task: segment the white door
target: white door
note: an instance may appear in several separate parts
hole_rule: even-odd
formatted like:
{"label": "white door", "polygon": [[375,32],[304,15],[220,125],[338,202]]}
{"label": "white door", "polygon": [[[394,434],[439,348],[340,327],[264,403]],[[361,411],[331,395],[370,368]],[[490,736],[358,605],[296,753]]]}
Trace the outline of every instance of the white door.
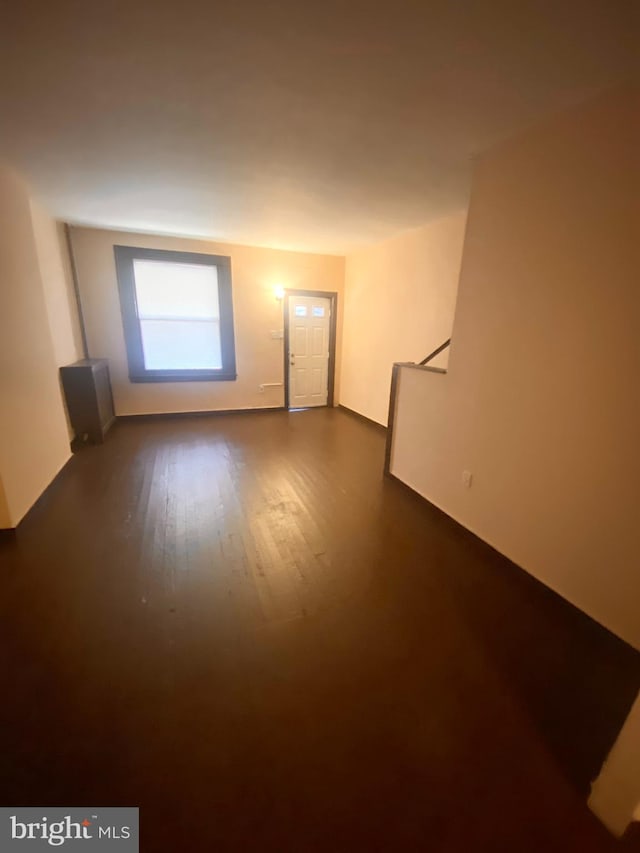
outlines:
{"label": "white door", "polygon": [[331,299],[321,297],[289,295],[289,407],[294,408],[328,405],[328,377]]}

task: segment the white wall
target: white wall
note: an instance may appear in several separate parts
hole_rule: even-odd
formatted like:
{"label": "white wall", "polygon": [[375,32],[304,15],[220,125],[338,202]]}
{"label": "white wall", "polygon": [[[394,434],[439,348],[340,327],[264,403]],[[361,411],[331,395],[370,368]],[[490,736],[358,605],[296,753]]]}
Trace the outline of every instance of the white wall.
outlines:
{"label": "white wall", "polygon": [[0,165],[0,471],[4,495],[4,517],[0,522],[4,526],[15,527],[70,456],[69,441],[36,243],[28,189],[18,176],[5,167]]}
{"label": "white wall", "polygon": [[[291,252],[215,243],[199,240],[80,228],[72,228],[72,236],[90,356],[109,358],[116,414],[128,414],[236,409],[281,406],[284,402],[283,387],[259,391],[260,383],[283,382],[283,341],[271,338],[271,330],[283,329],[283,306],[274,297],[273,286],[279,283],[288,288],[338,292],[337,367],[335,397],[339,399],[339,379],[343,301],[344,259],[340,257]],[[238,380],[232,382],[130,383],[113,251],[114,244],[225,255],[231,256],[236,354]]]}
{"label": "white wall", "polygon": [[[404,368],[402,372],[391,471],[489,543],[631,644],[640,649],[640,538],[638,484],[640,480],[640,333],[640,289],[638,285],[638,92],[628,87],[604,93],[596,99],[530,130],[488,153],[478,164],[473,184],[448,375],[441,376]],[[462,470],[474,473],[472,489],[462,488]]]}
{"label": "white wall", "polygon": [[[466,211],[438,220],[348,256],[345,269],[345,321],[340,403],[382,424],[387,422],[391,368],[394,361],[420,361],[448,338],[452,329],[466,220]],[[449,354],[445,351],[433,365],[446,366]]]}

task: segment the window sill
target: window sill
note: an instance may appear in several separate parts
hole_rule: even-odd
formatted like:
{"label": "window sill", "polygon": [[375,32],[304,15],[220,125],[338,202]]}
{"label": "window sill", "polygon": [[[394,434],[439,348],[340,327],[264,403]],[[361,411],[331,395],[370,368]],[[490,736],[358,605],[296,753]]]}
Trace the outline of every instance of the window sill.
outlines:
{"label": "window sill", "polygon": [[185,382],[204,381],[208,382],[215,381],[236,381],[237,377],[237,373],[225,373],[221,371],[199,370],[181,370],[179,371],[148,371],[142,374],[129,374],[129,380],[133,383],[181,382]]}

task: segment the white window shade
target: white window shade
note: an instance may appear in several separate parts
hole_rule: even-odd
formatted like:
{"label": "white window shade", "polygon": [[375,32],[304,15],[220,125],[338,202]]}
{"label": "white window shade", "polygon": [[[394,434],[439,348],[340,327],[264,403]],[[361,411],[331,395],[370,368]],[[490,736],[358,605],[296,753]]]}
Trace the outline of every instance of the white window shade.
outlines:
{"label": "white window shade", "polygon": [[133,265],[137,311],[140,326],[145,370],[159,370],[218,369],[222,367],[218,273],[216,266],[135,259]]}

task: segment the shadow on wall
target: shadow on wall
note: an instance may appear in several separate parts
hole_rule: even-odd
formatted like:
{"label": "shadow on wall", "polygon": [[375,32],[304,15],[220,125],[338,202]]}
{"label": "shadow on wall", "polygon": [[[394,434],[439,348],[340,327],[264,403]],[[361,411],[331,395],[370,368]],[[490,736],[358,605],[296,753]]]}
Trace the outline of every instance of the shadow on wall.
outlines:
{"label": "shadow on wall", "polygon": [[[423,598],[430,601],[430,613],[442,613],[442,635],[456,630],[476,647],[486,663],[528,715],[571,782],[585,798],[624,721],[640,686],[640,656],[636,651],[422,498],[398,481],[392,479],[387,485],[396,501],[398,489],[406,494],[403,524],[383,533],[397,543],[391,548],[401,556],[407,547],[402,543],[411,542],[411,553],[404,555],[410,564],[415,561],[414,593],[420,597],[420,586],[425,586]],[[443,596],[443,609],[434,606],[434,596]],[[381,509],[381,523],[384,527],[384,503]]]}

